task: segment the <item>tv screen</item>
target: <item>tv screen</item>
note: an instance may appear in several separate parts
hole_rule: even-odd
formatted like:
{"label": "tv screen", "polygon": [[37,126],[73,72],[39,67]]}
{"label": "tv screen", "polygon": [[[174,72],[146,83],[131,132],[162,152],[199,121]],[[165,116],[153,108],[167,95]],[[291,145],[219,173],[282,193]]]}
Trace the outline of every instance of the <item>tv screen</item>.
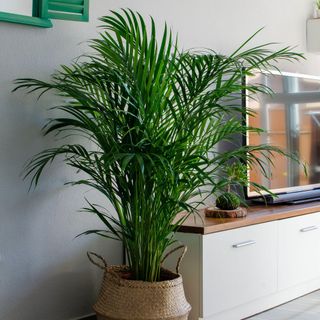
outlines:
{"label": "tv screen", "polygon": [[[267,187],[275,194],[315,189],[320,187],[320,77],[283,73],[269,73],[257,72],[254,76],[246,78],[246,82],[250,84],[264,84],[273,90],[274,95],[256,94],[250,97],[246,96],[245,107],[255,112],[254,116],[247,116],[247,125],[264,129],[264,133],[260,134],[254,133],[248,133],[246,140],[247,145],[268,144],[280,147],[284,151],[297,154],[302,162],[306,164],[308,175],[305,175],[304,168],[295,161],[284,156],[276,155],[273,160],[274,167],[267,163],[265,167],[271,178],[266,178],[256,167],[248,171],[249,180]],[[260,195],[251,187],[247,187],[247,198],[255,197]]]}

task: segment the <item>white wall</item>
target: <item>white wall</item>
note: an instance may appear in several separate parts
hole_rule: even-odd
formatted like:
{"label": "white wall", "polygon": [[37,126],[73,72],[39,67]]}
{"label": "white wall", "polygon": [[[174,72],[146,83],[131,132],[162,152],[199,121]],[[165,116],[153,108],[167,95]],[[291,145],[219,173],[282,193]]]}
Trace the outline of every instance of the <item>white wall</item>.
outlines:
{"label": "white wall", "polygon": [[32,15],[33,1],[34,0],[11,0],[9,1],[1,1],[0,4],[0,11],[18,14],[31,15]]}
{"label": "white wall", "polygon": [[[98,269],[90,263],[86,257],[86,251],[91,250],[101,253],[112,263],[121,263],[121,251],[119,243],[104,241],[93,236],[74,239],[76,235],[86,230],[95,228],[98,224],[97,220],[76,211],[84,205],[84,189],[78,188],[74,189],[63,185],[72,174],[59,163],[53,165],[35,191],[28,193],[28,185],[20,176],[23,165],[31,156],[54,143],[50,139],[42,137],[40,130],[47,116],[46,107],[52,105],[55,99],[50,95],[37,102],[34,96],[25,96],[22,91],[12,95],[13,86],[12,81],[19,77],[35,77],[45,79],[62,63],[70,63],[71,59],[87,50],[87,46],[78,44],[96,35],[97,16],[107,11],[108,5],[103,1],[91,1],[91,23],[56,21],[53,29],[44,29],[12,24],[0,23],[0,204],[0,320],[59,320],[70,319],[90,313],[100,273]],[[97,198],[90,192],[85,195],[91,199]]]}
{"label": "white wall", "polygon": [[[227,54],[259,28],[265,26],[265,30],[258,35],[253,44],[275,41],[287,45],[296,45],[298,51],[305,52],[305,21],[312,11],[312,0],[303,1],[299,0],[174,0],[91,0],[91,23],[54,21],[54,28],[48,30],[12,24],[0,23],[0,214],[0,320],[58,320],[69,319],[88,314],[96,292],[99,273],[86,259],[85,253],[88,249],[103,253],[111,263],[121,262],[121,252],[119,244],[91,237],[73,238],[79,233],[97,225],[96,220],[75,211],[83,205],[84,190],[68,188],[62,185],[72,174],[59,163],[52,165],[36,191],[27,193],[27,185],[19,175],[26,160],[35,153],[51,145],[53,141],[40,135],[40,129],[48,115],[45,108],[54,102],[54,97],[48,96],[36,103],[34,96],[26,96],[21,92],[12,94],[12,80],[19,77],[32,77],[47,79],[56,67],[63,63],[67,64],[75,57],[86,50],[86,44],[78,44],[96,35],[97,18],[112,9],[129,7],[144,14],[151,14],[162,24],[165,19],[179,34],[180,42],[184,48],[205,46]],[[306,54],[308,60],[300,63],[282,65],[282,70],[320,75],[320,55]],[[97,196],[91,192],[85,195],[92,199]]]}

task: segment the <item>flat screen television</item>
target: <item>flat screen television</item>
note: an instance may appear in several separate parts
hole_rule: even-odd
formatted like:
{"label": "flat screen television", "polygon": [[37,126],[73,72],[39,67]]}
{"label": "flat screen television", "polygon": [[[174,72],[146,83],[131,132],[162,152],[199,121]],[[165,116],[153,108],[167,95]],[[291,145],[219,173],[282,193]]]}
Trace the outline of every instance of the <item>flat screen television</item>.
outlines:
{"label": "flat screen television", "polygon": [[249,84],[264,84],[273,90],[274,95],[260,94],[249,97],[245,94],[243,100],[245,108],[249,108],[255,112],[254,116],[246,115],[246,125],[264,129],[264,133],[260,134],[254,133],[248,133],[244,140],[247,145],[268,144],[280,147],[284,152],[297,154],[302,162],[306,164],[308,175],[305,175],[305,169],[295,161],[284,156],[276,155],[273,166],[266,164],[265,168],[270,174],[270,178],[266,178],[256,168],[248,169],[248,175],[249,181],[258,183],[266,187],[278,196],[272,197],[265,193],[260,194],[249,186],[245,190],[247,199],[253,199],[266,201],[270,203],[290,202],[295,203],[320,199],[320,77],[296,74],[272,72],[273,73],[255,72],[253,76],[248,77],[244,80]]}

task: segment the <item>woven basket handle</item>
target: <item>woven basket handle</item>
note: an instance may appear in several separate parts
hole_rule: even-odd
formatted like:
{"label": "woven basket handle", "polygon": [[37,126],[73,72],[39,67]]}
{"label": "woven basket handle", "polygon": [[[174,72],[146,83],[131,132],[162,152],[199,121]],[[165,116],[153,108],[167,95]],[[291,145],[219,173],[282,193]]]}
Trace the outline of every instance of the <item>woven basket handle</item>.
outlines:
{"label": "woven basket handle", "polygon": [[177,247],[168,252],[164,257],[161,262],[162,265],[163,263],[167,258],[169,256],[173,253],[181,249],[183,249],[182,252],[177,261],[176,268],[176,273],[179,274],[180,266],[181,262],[187,251],[187,247],[185,245],[181,245]]}
{"label": "woven basket handle", "polygon": [[[107,269],[108,266],[107,263],[103,257],[93,252],[87,252],[88,259],[95,265],[101,269],[103,270]],[[101,262],[97,262],[93,257],[93,256],[99,259]],[[102,264],[100,263],[102,262]]]}

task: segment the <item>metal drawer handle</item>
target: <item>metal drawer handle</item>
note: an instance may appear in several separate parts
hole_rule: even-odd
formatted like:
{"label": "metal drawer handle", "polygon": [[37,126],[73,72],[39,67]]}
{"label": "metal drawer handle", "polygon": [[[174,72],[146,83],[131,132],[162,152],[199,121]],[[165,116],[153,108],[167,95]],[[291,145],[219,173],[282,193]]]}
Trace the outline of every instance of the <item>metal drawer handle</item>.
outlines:
{"label": "metal drawer handle", "polygon": [[256,241],[252,240],[247,241],[236,244],[232,245],[233,248],[239,248],[251,245],[256,244]]}
{"label": "metal drawer handle", "polygon": [[313,231],[318,229],[318,226],[309,226],[311,227],[307,227],[300,229],[300,232],[306,232]]}

